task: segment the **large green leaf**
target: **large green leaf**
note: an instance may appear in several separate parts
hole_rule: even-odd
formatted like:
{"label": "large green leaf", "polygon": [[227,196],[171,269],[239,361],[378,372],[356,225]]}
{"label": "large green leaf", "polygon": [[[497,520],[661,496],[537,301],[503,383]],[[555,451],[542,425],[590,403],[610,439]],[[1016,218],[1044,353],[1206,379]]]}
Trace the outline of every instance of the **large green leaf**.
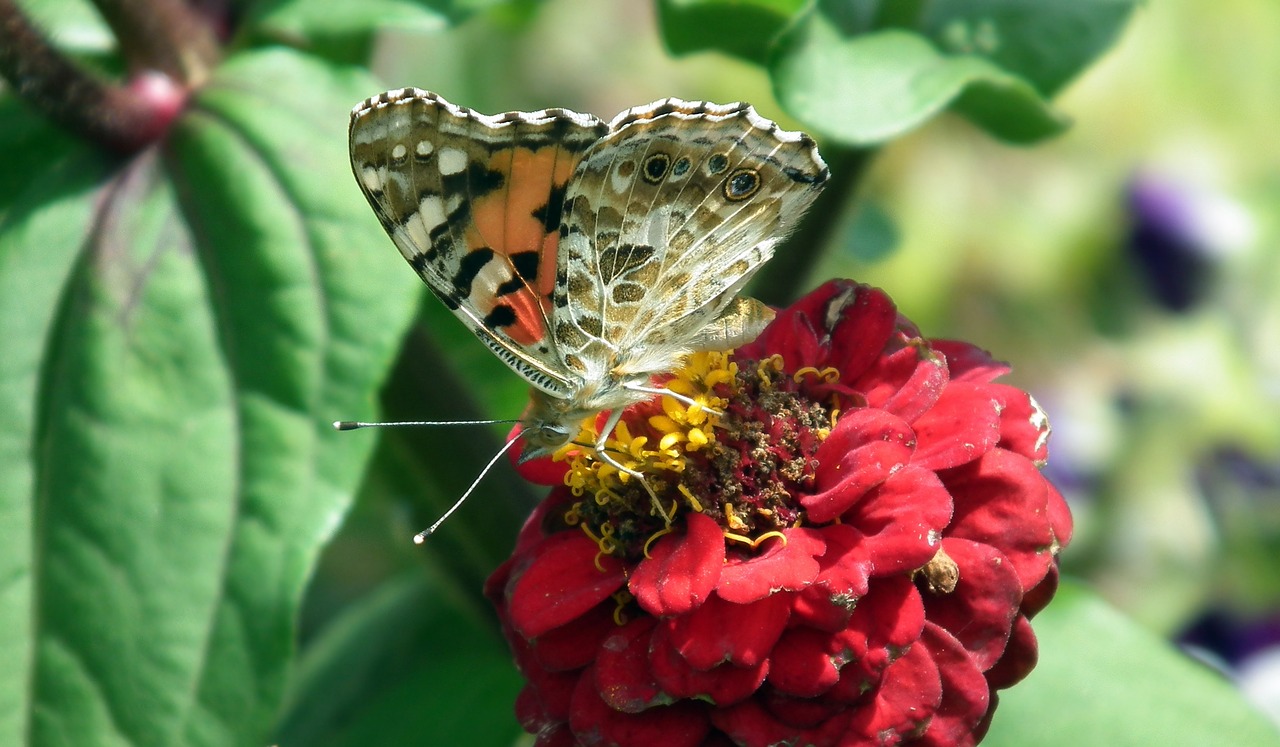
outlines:
{"label": "large green leaf", "polygon": [[915,32],[892,29],[863,34],[849,31],[832,2],[819,2],[782,34],[774,48],[769,68],[778,100],[790,114],[833,138],[854,145],[873,145],[907,132],[946,108],[952,108],[999,138],[1016,142],[1031,142],[1060,132],[1067,123],[1052,111],[1030,83],[1003,70],[985,58],[974,55],[947,55]]}
{"label": "large green leaf", "polygon": [[368,252],[380,252],[380,229],[349,180],[344,133],[349,106],[378,88],[367,76],[280,51],[231,57],[183,116],[166,144],[108,171],[98,158],[81,152],[40,173],[0,225],[0,319],[7,343],[0,374],[0,552],[3,574],[5,677],[0,683],[0,742],[33,744],[219,745],[262,742],[280,704],[299,600],[320,547],[347,509],[371,444],[341,438],[327,426],[334,417],[365,417],[413,306],[414,281],[395,263],[369,261]]}
{"label": "large green leaf", "polygon": [[1136,626],[1079,584],[1065,583],[1052,604],[1034,622],[1041,660],[1027,680],[1000,694],[1000,704],[984,747],[1107,745],[1113,747],[1160,745],[1164,747],[1202,747],[1206,745],[1280,745],[1280,733],[1243,699],[1238,690],[1222,675],[1180,653],[1163,640]]}
{"label": "large green leaf", "polygon": [[756,63],[764,64],[772,40],[786,24],[805,4],[805,0],[658,0],[659,25],[663,40],[670,51],[677,55],[710,50],[720,51]]}
{"label": "large green leaf", "polygon": [[1053,96],[1069,81],[1114,44],[1138,0],[966,0],[962,2],[927,3],[920,24],[921,31],[935,40],[939,47],[952,54],[975,54],[987,58],[1003,69],[1029,81],[1044,95]]}
{"label": "large green leaf", "polygon": [[276,741],[283,747],[364,747],[368,745],[426,744],[502,747],[511,744],[521,732],[512,708],[522,682],[494,623],[441,580],[415,570],[389,582],[330,625],[301,659],[293,698]]}

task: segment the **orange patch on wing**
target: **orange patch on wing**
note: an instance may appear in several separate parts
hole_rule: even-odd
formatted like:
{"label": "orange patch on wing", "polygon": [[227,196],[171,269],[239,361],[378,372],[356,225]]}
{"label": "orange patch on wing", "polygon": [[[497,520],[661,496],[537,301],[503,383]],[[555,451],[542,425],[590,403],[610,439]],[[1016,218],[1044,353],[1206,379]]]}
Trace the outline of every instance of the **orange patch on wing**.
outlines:
{"label": "orange patch on wing", "polygon": [[[538,254],[537,274],[532,287],[506,294],[499,298],[472,299],[475,306],[486,313],[499,303],[509,305],[515,313],[515,322],[502,328],[502,332],[519,345],[529,345],[546,337],[545,315],[550,309],[550,296],[555,283],[558,230],[547,231],[544,222],[536,215],[545,210],[554,188],[563,188],[582,157],[556,146],[548,146],[537,150],[520,147],[495,152],[487,164],[488,169],[503,172],[506,177],[504,186],[488,194],[473,197],[471,203],[472,222],[465,231],[467,249],[472,250],[487,247],[506,256],[532,251]],[[489,292],[495,292],[497,285],[489,286]]]}

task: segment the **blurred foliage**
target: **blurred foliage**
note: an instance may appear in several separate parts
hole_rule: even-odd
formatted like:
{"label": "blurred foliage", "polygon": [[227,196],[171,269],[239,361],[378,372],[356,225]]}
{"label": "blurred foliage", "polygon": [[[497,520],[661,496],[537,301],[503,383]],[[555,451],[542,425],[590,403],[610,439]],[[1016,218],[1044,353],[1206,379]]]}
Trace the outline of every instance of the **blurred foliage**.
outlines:
{"label": "blurred foliage", "polygon": [[[1062,563],[1131,621],[1076,584],[1036,620],[1044,645],[1042,669],[1002,698],[990,744],[1146,744],[1159,724],[1162,745],[1203,744],[1227,732],[1280,742],[1231,689],[1163,643],[1209,610],[1250,621],[1280,614],[1280,346],[1280,141],[1273,136],[1280,8],[1267,0],[1226,0],[1209,13],[1188,0],[1140,6],[1121,0],[878,2],[870,0],[657,0],[654,4],[480,0],[242,0],[228,17],[225,57],[160,144],[129,157],[108,154],[53,127],[11,95],[0,101],[0,326],[0,631],[0,743],[27,744],[509,744],[520,737],[510,706],[520,686],[479,586],[506,554],[535,493],[502,465],[425,549],[406,541],[460,495],[501,441],[505,428],[332,433],[328,421],[371,416],[376,396],[387,419],[518,416],[526,388],[433,299],[425,299],[351,182],[344,147],[348,107],[384,89],[414,84],[484,112],[561,106],[605,115],[660,97],[752,101],[766,117],[816,134],[836,178],[811,218],[760,277],[759,295],[782,303],[832,275],[883,286],[928,335],[970,339],[1014,364],[1013,382],[1036,394],[1055,423],[1051,471],[1074,507],[1078,532]],[[97,71],[122,70],[110,33],[84,2],[27,3],[64,51]]]}

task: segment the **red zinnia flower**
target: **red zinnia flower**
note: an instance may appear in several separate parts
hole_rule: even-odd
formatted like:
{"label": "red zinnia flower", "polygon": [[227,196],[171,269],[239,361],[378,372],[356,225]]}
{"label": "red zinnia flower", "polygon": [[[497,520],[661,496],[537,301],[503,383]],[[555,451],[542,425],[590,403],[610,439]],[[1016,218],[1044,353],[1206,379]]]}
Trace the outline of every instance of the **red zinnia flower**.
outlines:
{"label": "red zinnia flower", "polygon": [[841,281],[829,283],[780,314],[759,338],[732,355],[699,353],[664,385],[700,404],[687,407],[671,397],[630,408],[611,443],[621,463],[645,476],[647,486],[575,447],[556,456],[565,462],[526,465],[527,472],[560,483],[525,524],[513,555],[486,585],[527,684],[516,705],[521,723],[544,745],[965,745],[979,742],[995,707],[994,691],[1018,682],[1036,663],[1036,642],[1028,621],[1055,593],[1057,552],[1068,542],[1072,524],[1065,502],[1039,472],[1046,456],[1047,420],[1027,392],[991,381],[1009,370],[972,345],[923,339],[880,290]]}

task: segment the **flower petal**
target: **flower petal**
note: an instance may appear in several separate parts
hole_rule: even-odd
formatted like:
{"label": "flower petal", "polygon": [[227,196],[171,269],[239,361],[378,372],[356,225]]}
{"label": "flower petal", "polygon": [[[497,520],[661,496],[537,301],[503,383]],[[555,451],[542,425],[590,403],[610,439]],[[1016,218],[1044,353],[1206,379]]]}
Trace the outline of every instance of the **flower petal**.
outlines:
{"label": "flower petal", "polygon": [[799,697],[816,697],[826,692],[840,680],[840,669],[847,661],[844,657],[830,650],[834,639],[828,632],[809,628],[792,628],[785,633],[774,648],[768,677],[770,684],[782,692]]}
{"label": "flower petal", "polygon": [[785,721],[780,718],[757,699],[751,699],[727,708],[713,710],[711,714],[712,723],[741,747],[774,747],[791,744],[809,747],[836,747],[846,735],[851,712],[846,710],[815,724],[801,727]]}
{"label": "flower petal", "polygon": [[959,582],[952,593],[927,593],[923,595],[928,620],[950,631],[965,648],[981,672],[995,665],[1003,653],[1022,597],[1022,588],[1015,571],[1002,553],[993,547],[958,538],[945,538],[942,547],[959,569]]}
{"label": "flower petal", "polygon": [[764,662],[786,626],[792,595],[784,592],[772,595],[753,603],[745,605],[730,603],[713,594],[706,603],[689,614],[662,621],[662,627],[656,635],[667,637],[673,647],[696,669],[707,670],[726,662],[743,667],[752,667]]}
{"label": "flower petal", "polygon": [[1050,430],[1048,418],[1029,393],[1008,385],[1000,384],[988,384],[989,389],[1002,398],[1000,446],[1028,458],[1038,466],[1042,466],[1048,461],[1048,445]]}
{"label": "flower petal", "polygon": [[911,463],[924,469],[939,470],[953,467],[970,462],[991,450],[1000,439],[1000,414],[1003,397],[989,389],[990,385],[960,382],[948,385],[931,408],[910,424],[917,436],[916,452]]}
{"label": "flower petal", "polygon": [[1012,563],[1024,588],[1036,586],[1056,561],[1057,544],[1050,523],[1048,502],[1057,495],[1048,482],[1028,459],[998,447],[973,463],[945,473],[943,477],[955,501],[955,516],[947,534],[952,537],[967,539],[1000,548]]}
{"label": "flower petal", "polygon": [[911,457],[915,436],[909,425],[901,419],[887,412],[870,408],[855,410],[843,416],[816,454],[819,464],[815,482],[817,493],[799,497],[812,522],[823,523],[831,521],[843,514],[869,491],[907,463]]}
{"label": "flower petal", "polygon": [[612,745],[618,747],[647,747],[658,744],[680,747],[697,747],[702,744],[710,729],[706,705],[691,701],[650,708],[638,714],[625,713],[611,708],[603,699],[596,685],[594,667],[589,667],[579,680],[572,699],[570,726],[580,744],[595,745]]}
{"label": "flower petal", "polygon": [[898,315],[894,304],[882,290],[865,286],[857,286],[853,294],[846,292],[836,295],[828,302],[822,325],[829,336],[831,353],[825,364],[836,368],[847,382],[857,380],[879,357],[896,326]]}
{"label": "flower petal", "polygon": [[843,515],[843,520],[866,534],[867,551],[874,562],[873,576],[891,575],[912,570],[926,564],[936,553],[938,540],[952,518],[952,499],[942,482],[935,473],[910,465],[898,471]]}
{"label": "flower petal", "polygon": [[790,624],[807,626],[833,632],[845,627],[858,598],[868,592],[868,581],[873,565],[869,544],[864,542],[863,533],[845,523],[823,527],[821,531],[827,546],[826,551],[819,559],[821,569],[815,582],[800,592],[793,607]]}
{"label": "flower petal", "polygon": [[927,623],[921,641],[928,649],[938,667],[943,686],[943,698],[926,732],[917,743],[934,747],[966,747],[977,743],[982,734],[975,730],[992,704],[988,683],[959,642],[945,630],[935,624]]}
{"label": "flower petal", "polygon": [[653,618],[643,617],[630,622],[607,637],[599,649],[594,668],[599,696],[613,709],[627,713],[639,713],[656,705],[666,705],[672,701],[655,680],[649,666],[649,642],[656,623]]}
{"label": "flower petal", "polygon": [[[579,532],[563,532],[547,538],[533,555],[526,556],[525,562],[512,569],[512,576],[507,586],[508,610],[512,627],[527,640],[566,624],[590,610],[622,587],[625,577],[622,563],[612,556],[600,555],[597,545]],[[604,570],[597,568],[597,560]]]}
{"label": "flower petal", "polygon": [[858,710],[850,727],[850,731],[863,737],[867,743],[890,744],[913,740],[923,726],[928,725],[943,697],[943,683],[938,667],[925,646],[917,642],[887,668],[873,701]]}
{"label": "flower petal", "polygon": [[930,346],[946,357],[952,381],[962,381],[982,383],[991,381],[1012,371],[1008,364],[995,359],[988,351],[963,341],[945,340],[930,340]]}
{"label": "flower petal", "polygon": [[817,576],[820,568],[817,556],[822,555],[826,547],[820,532],[816,529],[799,528],[783,530],[785,540],[775,539],[768,540],[769,547],[759,555],[731,557],[725,562],[715,593],[726,601],[741,604],[753,602],[780,590],[797,591],[811,583]]}
{"label": "flower petal", "polygon": [[875,364],[856,380],[849,382],[852,388],[864,394],[866,406],[888,411],[910,422],[932,407],[945,388],[949,378],[944,357],[934,353],[921,338],[898,339],[899,349],[878,359]]}
{"label": "flower petal", "polygon": [[628,588],[645,611],[659,617],[687,614],[704,603],[720,579],[725,561],[725,544],[722,530],[714,520],[699,513],[691,513],[687,516],[685,533],[662,536],[653,546],[651,556],[639,562],[628,583]]}
{"label": "flower petal", "polygon": [[752,667],[740,667],[726,663],[707,670],[696,669],[678,652],[674,649],[668,636],[658,634],[653,636],[649,657],[653,675],[663,691],[675,698],[692,698],[706,701],[717,706],[727,706],[741,701],[753,695],[761,685],[769,671],[769,660],[764,660]]}

